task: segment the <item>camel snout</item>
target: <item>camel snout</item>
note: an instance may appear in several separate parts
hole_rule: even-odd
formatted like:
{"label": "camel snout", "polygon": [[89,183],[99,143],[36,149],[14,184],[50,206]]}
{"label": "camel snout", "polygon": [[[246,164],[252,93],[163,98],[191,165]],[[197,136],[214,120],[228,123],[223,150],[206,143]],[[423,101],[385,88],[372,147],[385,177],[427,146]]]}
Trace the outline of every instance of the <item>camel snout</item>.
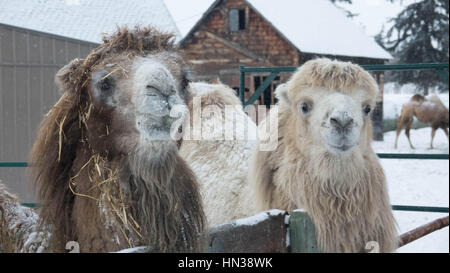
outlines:
{"label": "camel snout", "polygon": [[354,125],[354,121],[353,117],[350,116],[348,112],[337,112],[332,115],[329,120],[331,125],[340,132],[344,133]]}

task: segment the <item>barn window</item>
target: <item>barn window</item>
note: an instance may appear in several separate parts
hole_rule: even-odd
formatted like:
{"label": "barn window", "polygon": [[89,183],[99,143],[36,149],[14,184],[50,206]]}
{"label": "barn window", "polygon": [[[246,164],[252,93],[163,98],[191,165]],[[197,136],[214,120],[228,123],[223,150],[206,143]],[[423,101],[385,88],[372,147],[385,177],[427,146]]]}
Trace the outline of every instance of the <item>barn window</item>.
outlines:
{"label": "barn window", "polygon": [[246,10],[244,9],[231,9],[230,12],[229,17],[230,27],[230,31],[232,32],[246,29]]}

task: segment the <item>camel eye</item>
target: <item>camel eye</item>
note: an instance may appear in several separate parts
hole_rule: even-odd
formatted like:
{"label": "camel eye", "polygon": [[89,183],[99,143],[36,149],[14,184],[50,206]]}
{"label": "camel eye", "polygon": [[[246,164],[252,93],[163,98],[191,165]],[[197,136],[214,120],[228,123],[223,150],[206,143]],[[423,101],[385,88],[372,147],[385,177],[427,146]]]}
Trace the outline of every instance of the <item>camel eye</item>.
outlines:
{"label": "camel eye", "polygon": [[110,92],[112,90],[113,86],[113,82],[108,78],[104,79],[101,83],[100,88],[102,92]]}
{"label": "camel eye", "polygon": [[146,87],[148,94],[147,92],[147,96],[158,97],[158,96],[167,97],[155,86],[151,85],[147,85]]}
{"label": "camel eye", "polygon": [[371,111],[371,106],[369,105],[365,105],[363,108],[363,113],[364,111],[365,115],[368,115]]}
{"label": "camel eye", "polygon": [[312,110],[312,108],[311,104],[307,103],[308,102],[303,102],[300,107],[302,113],[306,115],[307,114]]}

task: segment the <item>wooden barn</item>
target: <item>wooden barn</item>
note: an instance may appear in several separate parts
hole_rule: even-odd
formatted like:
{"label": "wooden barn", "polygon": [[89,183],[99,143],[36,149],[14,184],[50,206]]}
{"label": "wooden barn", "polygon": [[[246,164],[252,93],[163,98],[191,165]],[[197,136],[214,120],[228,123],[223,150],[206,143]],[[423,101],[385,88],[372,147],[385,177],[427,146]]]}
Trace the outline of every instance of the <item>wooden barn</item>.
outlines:
{"label": "wooden barn", "polygon": [[[377,45],[375,41],[367,36],[336,7],[327,0],[279,0],[275,2],[270,0],[215,0],[180,42],[193,69],[198,80],[211,81],[219,80],[237,89],[239,85],[239,65],[252,66],[298,66],[311,59],[318,57],[325,57],[362,64],[382,64],[392,58],[390,54]],[[267,74],[252,74],[246,78],[247,98],[257,88]],[[275,103],[273,93],[267,90],[259,102],[268,106]]]}
{"label": "wooden barn", "polygon": [[[29,152],[35,139],[36,130],[44,115],[60,97],[54,82],[55,73],[72,59],[86,57],[90,50],[98,45],[102,39],[102,33],[114,31],[119,25],[154,25],[163,30],[179,35],[177,28],[162,0],[136,0],[132,1],[112,0],[93,0],[71,1],[60,0],[40,1],[31,0],[15,1],[0,0],[0,162],[27,162]],[[26,173],[26,168],[0,168],[0,180],[8,186],[12,192],[17,193],[24,202],[34,202],[34,197]]]}
{"label": "wooden barn", "polygon": [[[206,10],[201,18],[197,21],[180,42],[190,64],[196,74],[198,80],[209,81],[221,81],[238,91],[239,83],[239,66],[298,66],[311,59],[319,57],[325,57],[347,61],[363,65],[368,64],[383,64],[393,57],[370,38],[340,10],[328,0],[280,0],[276,1],[268,0],[216,0]],[[290,75],[286,73],[279,77],[269,86],[255,103],[265,105],[269,108],[277,102],[273,92],[278,84],[287,80]],[[246,75],[245,82],[245,98],[248,99],[269,74],[267,73]],[[374,117],[375,129],[374,135],[375,139],[382,139],[382,92]],[[374,75],[379,83],[381,92],[383,88],[383,77],[381,72]]]}

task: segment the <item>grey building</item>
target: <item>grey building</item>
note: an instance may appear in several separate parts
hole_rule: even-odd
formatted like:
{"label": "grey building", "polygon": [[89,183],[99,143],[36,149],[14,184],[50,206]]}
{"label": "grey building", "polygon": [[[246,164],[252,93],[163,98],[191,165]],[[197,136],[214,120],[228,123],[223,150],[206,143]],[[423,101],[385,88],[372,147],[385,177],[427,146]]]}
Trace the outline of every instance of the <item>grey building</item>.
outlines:
{"label": "grey building", "polygon": [[[35,139],[36,130],[44,115],[58,99],[59,95],[54,80],[55,73],[72,59],[86,56],[96,44],[12,26],[0,24],[0,162],[27,161],[29,152]],[[0,180],[8,186],[12,192],[19,193],[22,200],[31,203],[34,199],[28,181],[25,168],[0,168]]]}

